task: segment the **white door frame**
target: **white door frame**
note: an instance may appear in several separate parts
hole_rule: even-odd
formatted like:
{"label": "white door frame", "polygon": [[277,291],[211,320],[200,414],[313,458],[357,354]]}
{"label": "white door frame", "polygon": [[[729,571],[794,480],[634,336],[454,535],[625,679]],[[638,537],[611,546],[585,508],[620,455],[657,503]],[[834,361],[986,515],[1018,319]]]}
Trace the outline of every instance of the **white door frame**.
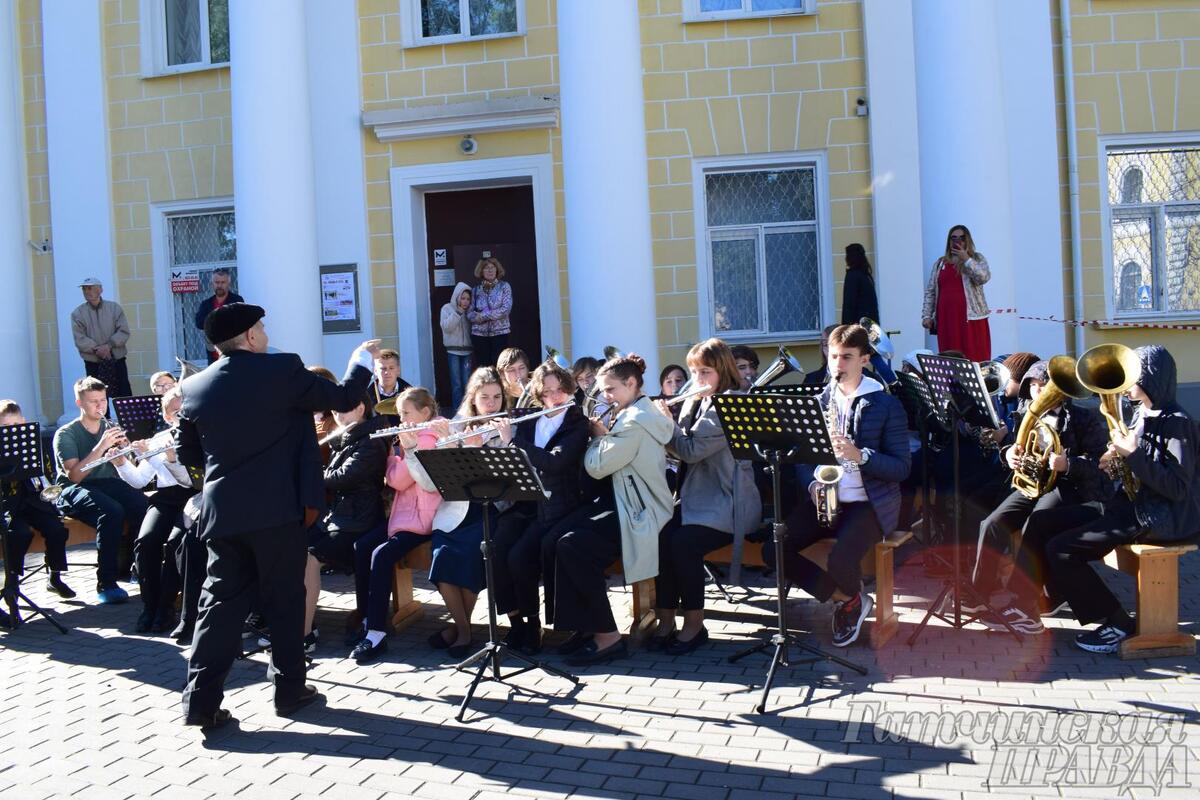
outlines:
{"label": "white door frame", "polygon": [[[539,294],[541,339],[546,344],[556,344],[562,352],[562,319],[552,157],[548,154],[396,167],[390,170],[399,345],[403,377],[411,383],[434,389],[432,320],[429,301],[428,250],[424,194],[429,191],[453,191],[523,185],[532,186]],[[529,353],[534,363],[541,362],[541,353]]]}

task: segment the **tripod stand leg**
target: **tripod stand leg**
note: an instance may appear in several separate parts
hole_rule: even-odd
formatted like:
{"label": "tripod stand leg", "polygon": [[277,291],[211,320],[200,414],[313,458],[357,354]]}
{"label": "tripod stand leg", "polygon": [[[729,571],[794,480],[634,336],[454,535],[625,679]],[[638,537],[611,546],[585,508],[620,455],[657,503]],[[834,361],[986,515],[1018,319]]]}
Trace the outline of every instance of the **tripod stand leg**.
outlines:
{"label": "tripod stand leg", "polygon": [[580,680],[578,677],[567,672],[546,664],[517,651],[502,645],[504,653],[513,658],[527,665],[531,669],[538,669],[559,677],[569,680],[574,683],[578,684]]}
{"label": "tripod stand leg", "polygon": [[[486,657],[481,659],[479,666],[464,698],[460,706],[458,713],[456,717],[457,721],[462,722],[469,704],[475,693],[479,685],[484,679],[484,674],[489,665],[489,661]],[[481,651],[484,657],[488,655],[488,651]]]}
{"label": "tripod stand leg", "polygon": [[941,606],[951,589],[951,584],[946,582],[936,599],[931,603],[922,619],[913,633],[907,641],[910,646],[914,644],[927,625],[931,618]]}
{"label": "tripod stand leg", "polygon": [[[26,596],[18,589],[16,593],[16,597],[25,602],[27,608],[34,613],[39,614],[51,623],[60,633],[64,634],[68,633],[68,629],[57,620],[54,615],[38,606]],[[16,601],[12,605],[16,608]]]}
{"label": "tripod stand leg", "polygon": [[783,661],[783,655],[784,643],[779,643],[776,647],[768,670],[760,700],[755,709],[758,713],[766,713],[768,697],[774,682],[778,667]]}
{"label": "tripod stand leg", "polygon": [[716,571],[711,563],[705,561],[703,564],[707,578],[712,582],[726,601],[732,605],[734,602],[732,597],[717,575]]}

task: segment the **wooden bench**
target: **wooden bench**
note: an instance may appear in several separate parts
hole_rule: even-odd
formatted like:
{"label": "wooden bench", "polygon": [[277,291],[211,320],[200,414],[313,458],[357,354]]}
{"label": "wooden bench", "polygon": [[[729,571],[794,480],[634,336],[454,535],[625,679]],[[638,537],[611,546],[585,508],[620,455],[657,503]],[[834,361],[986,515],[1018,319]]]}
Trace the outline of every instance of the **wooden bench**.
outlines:
{"label": "wooden bench", "polygon": [[1119,546],[1105,558],[1105,563],[1134,577],[1137,585],[1136,634],[1120,643],[1119,654],[1122,659],[1191,655],[1196,654],[1196,641],[1194,635],[1179,630],[1179,560],[1182,555],[1197,550],[1197,544],[1166,545],[1133,544]]}
{"label": "wooden bench", "polygon": [[[655,580],[652,578],[635,582],[631,587],[631,596],[630,613],[631,621],[628,632],[632,644],[640,643],[653,626],[656,619],[654,610],[656,605]],[[619,558],[605,570],[606,576],[623,575],[623,562]]]}
{"label": "wooden bench", "polygon": [[393,577],[393,608],[392,623],[394,630],[398,632],[418,621],[423,615],[423,609],[420,603],[415,600],[413,592],[413,569],[428,571],[432,562],[430,542],[426,542],[411,551],[395,565]]}
{"label": "wooden bench", "polygon": [[[897,548],[911,539],[913,535],[911,531],[896,531],[875,545],[873,549],[864,555],[862,562],[863,575],[874,574],[876,582],[874,620],[870,632],[870,644],[875,650],[883,647],[898,631],[898,617],[895,612],[893,603],[894,587],[894,555]],[[830,538],[820,540],[802,551],[801,555],[824,569],[835,540]],[[742,566],[765,566],[760,543],[745,542],[743,546]],[[732,544],[706,555],[706,560],[712,563],[731,564],[733,549]]]}

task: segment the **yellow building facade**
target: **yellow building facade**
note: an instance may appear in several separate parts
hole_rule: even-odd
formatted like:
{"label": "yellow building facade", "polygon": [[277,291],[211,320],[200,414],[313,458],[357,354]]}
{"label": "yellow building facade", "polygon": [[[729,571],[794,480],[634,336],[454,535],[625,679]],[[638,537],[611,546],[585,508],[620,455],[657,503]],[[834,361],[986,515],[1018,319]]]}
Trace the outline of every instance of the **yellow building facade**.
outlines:
{"label": "yellow building facade", "polygon": [[[529,269],[514,314],[529,351],[553,346],[573,356],[597,355],[604,342],[649,353],[656,366],[682,361],[690,345],[711,334],[754,346],[766,360],[785,344],[809,370],[819,366],[819,331],[839,320],[844,246],[862,242],[875,269],[884,327],[895,331],[899,351],[927,345],[919,320],[922,287],[950,224],[968,222],[997,274],[988,288],[990,305],[1035,315],[1175,325],[1200,320],[1197,154],[1200,143],[1200,3],[1173,0],[1071,0],[1071,69],[1065,69],[1059,0],[1033,0],[1004,14],[985,4],[927,0],[794,0],[763,13],[751,1],[658,0],[596,5],[589,20],[568,0],[497,0],[476,20],[466,4],[420,0],[231,4],[176,0],[7,0],[14,41],[22,192],[14,201],[29,303],[25,327],[33,363],[4,369],[48,421],[69,412],[69,386],[83,371],[62,320],[79,301],[78,278],[97,275],[131,321],[128,367],[137,394],[150,374],[204,347],[189,319],[198,297],[172,292],[172,277],[229,265],[246,300],[265,304],[278,347],[336,366],[355,343],[371,335],[400,350],[406,378],[442,385],[436,310],[485,250],[512,254],[511,270]],[[1166,343],[1179,362],[1184,383],[1200,380],[1194,331],[1087,328],[1081,343],[1059,322],[1019,321],[1011,314],[992,317],[996,353],[1035,348],[1044,355],[1110,340]],[[637,91],[592,96],[577,62],[589,24],[637,54]],[[358,320],[340,328],[322,327],[322,275],[333,266],[354,271]],[[580,127],[619,124],[645,143],[641,179],[622,162],[630,154],[581,145]],[[634,216],[608,229],[583,180],[603,181],[606,165],[622,176],[620,204]],[[951,24],[975,33],[990,56],[950,70],[937,38]],[[1071,212],[1066,80],[1073,90],[1079,213]],[[990,124],[963,130],[945,110],[959,102]],[[1142,195],[1120,193],[1131,159],[1142,165]],[[286,104],[260,87],[295,83],[304,101]],[[52,175],[70,154],[101,153],[72,174]],[[295,240],[304,247],[273,260],[269,243]],[[525,240],[496,233],[487,220],[530,231]],[[274,74],[284,47],[306,59]],[[275,150],[291,159],[291,167],[266,167]],[[1084,305],[1076,311],[1075,269]]]}

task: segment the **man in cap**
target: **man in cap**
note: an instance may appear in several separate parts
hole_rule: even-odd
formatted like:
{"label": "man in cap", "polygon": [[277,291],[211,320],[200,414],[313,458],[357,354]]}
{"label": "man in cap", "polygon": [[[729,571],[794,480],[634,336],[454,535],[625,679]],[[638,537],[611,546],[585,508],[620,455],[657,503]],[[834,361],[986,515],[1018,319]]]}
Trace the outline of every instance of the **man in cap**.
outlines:
{"label": "man in cap", "polygon": [[186,724],[209,730],[229,722],[232,716],[221,707],[224,680],[239,649],[239,640],[251,599],[256,596],[272,627],[271,673],[277,714],[288,715],[319,697],[315,687],[306,684],[303,643],[306,546],[305,531],[318,513],[305,502],[307,486],[320,482],[319,461],[305,457],[316,445],[311,413],[321,410],[347,411],[359,404],[372,375],[373,359],[378,356],[379,340],[369,340],[353,352],[342,383],[336,384],[308,371],[297,354],[267,352],[268,340],[261,306],[230,302],[213,311],[205,321],[205,332],[222,356],[214,365],[183,381],[178,456],[187,465],[205,468],[205,480],[199,530],[208,550],[208,573],[202,594],[183,700]]}
{"label": "man in cap", "polygon": [[100,379],[108,388],[108,397],[121,397],[132,395],[126,363],[126,344],[130,336],[130,329],[124,312],[119,303],[102,299],[103,286],[98,278],[91,277],[83,280],[80,284],[85,301],[71,312],[71,321],[74,343],[84,363],[86,375]]}

